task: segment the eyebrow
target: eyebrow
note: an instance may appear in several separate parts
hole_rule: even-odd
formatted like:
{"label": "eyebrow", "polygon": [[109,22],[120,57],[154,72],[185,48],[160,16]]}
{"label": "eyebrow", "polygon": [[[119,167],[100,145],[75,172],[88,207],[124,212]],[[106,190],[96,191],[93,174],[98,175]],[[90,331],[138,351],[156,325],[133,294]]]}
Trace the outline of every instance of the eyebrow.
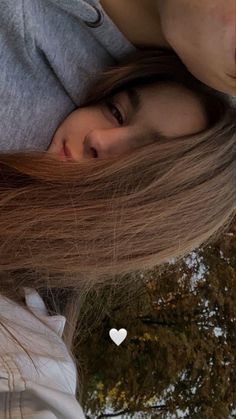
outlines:
{"label": "eyebrow", "polygon": [[142,105],[142,103],[140,95],[138,91],[134,88],[128,88],[126,92],[131,106],[134,113],[137,113],[140,109]]}
{"label": "eyebrow", "polygon": [[[130,88],[126,90],[127,96],[133,111],[136,115],[141,108],[142,106],[142,100],[140,95],[136,88]],[[162,140],[167,138],[161,131],[152,129],[152,130],[149,131],[149,134],[152,139],[152,141]]]}

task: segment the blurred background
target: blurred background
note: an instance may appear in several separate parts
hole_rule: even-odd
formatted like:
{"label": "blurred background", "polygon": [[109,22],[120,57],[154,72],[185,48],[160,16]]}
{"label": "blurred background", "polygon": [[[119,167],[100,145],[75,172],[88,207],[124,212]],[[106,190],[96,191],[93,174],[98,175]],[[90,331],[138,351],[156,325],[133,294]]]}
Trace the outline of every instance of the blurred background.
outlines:
{"label": "blurred background", "polygon": [[[117,286],[104,288],[99,291],[89,292],[82,304],[79,328],[80,332],[76,349],[80,381],[79,397],[88,419],[114,418],[184,418],[213,419],[236,418],[236,231],[236,218],[230,228],[217,242],[195,251],[180,261],[172,260],[164,266],[147,272],[141,272],[128,278],[117,279]],[[110,340],[109,333],[110,328],[126,328],[128,333],[126,340],[118,347]]]}

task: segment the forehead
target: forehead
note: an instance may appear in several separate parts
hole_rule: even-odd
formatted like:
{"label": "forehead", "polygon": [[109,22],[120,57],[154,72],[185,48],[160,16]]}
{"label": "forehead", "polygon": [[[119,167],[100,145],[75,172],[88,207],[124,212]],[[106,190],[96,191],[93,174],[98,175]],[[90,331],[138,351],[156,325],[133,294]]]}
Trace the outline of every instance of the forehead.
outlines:
{"label": "forehead", "polygon": [[173,137],[191,134],[198,132],[204,129],[206,125],[206,120],[204,111],[200,102],[196,95],[184,87],[174,84],[154,84],[154,85],[143,88],[139,90],[141,106],[136,119],[137,123],[145,130],[157,131],[161,132],[164,136],[169,136]]}

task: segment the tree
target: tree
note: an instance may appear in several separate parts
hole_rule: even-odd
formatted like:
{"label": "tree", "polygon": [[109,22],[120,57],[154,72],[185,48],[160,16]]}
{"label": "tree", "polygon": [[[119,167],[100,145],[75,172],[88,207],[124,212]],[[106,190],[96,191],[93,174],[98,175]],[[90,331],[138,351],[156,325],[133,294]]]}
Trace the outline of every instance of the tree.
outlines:
{"label": "tree", "polygon": [[[235,223],[230,231],[214,244],[198,250],[177,263],[167,265],[161,269],[157,268],[145,274],[143,278],[143,291],[130,300],[128,305],[122,304],[125,299],[124,295],[120,295],[116,306],[117,297],[115,292],[100,323],[94,332],[80,343],[78,350],[84,354],[85,370],[82,403],[89,417],[110,417],[103,414],[109,406],[113,412],[125,412],[126,418],[132,418],[135,412],[140,412],[139,417],[149,418],[187,417],[204,419],[229,418],[236,406],[236,233]],[[111,327],[121,328],[125,327],[128,331],[128,337],[120,347],[116,347],[110,340],[108,333]],[[99,296],[105,305],[108,289]],[[96,318],[96,310],[93,306],[93,313]]]}

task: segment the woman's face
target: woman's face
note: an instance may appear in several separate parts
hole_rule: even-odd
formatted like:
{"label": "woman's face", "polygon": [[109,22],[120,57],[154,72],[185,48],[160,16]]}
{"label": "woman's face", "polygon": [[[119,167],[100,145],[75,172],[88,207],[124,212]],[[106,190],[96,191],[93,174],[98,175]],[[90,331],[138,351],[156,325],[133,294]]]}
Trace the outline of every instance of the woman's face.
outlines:
{"label": "woman's face", "polygon": [[199,100],[193,93],[181,86],[161,84],[155,84],[137,89],[131,89],[117,94],[105,102],[91,106],[79,108],[70,114],[62,123],[56,131],[47,152],[57,155],[62,161],[71,158],[76,161],[93,158],[107,158],[126,153],[130,150],[144,146],[164,137],[177,137],[196,133],[205,129],[207,123],[205,115]]}

